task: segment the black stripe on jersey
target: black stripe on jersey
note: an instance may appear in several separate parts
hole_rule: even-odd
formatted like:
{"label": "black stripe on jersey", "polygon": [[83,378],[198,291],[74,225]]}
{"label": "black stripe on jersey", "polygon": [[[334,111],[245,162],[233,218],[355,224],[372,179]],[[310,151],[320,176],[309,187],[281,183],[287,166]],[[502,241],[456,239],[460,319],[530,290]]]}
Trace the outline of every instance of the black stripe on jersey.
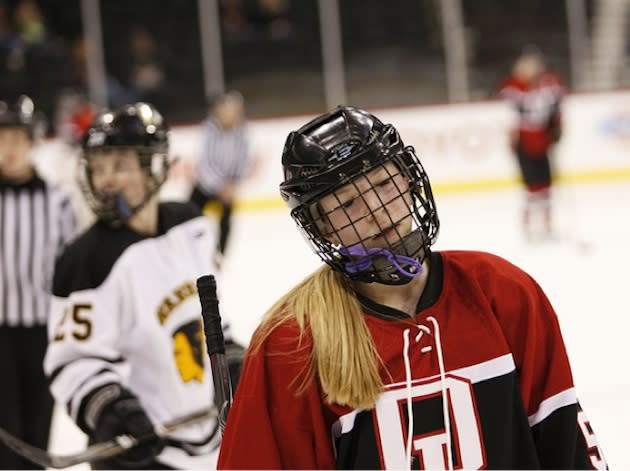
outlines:
{"label": "black stripe on jersey", "polygon": [[[37,223],[37,218],[35,214],[35,204],[36,192],[31,190],[30,199],[29,213],[31,222],[30,229],[30,235],[29,239],[33,245],[36,238],[36,234],[37,232],[35,227]],[[28,259],[29,279],[34,280],[36,276],[36,268],[34,264],[34,254],[35,250],[29,250],[29,261]],[[37,312],[37,303],[36,296],[31,296],[30,299],[31,309],[34,314]]]}
{"label": "black stripe on jersey", "polygon": [[[576,422],[576,417],[581,410],[579,403],[559,408],[540,423],[532,427],[532,433],[539,449],[543,450],[541,454],[545,456],[545,460],[541,463],[542,469],[566,469],[569,462],[571,469],[594,469],[593,460],[605,464],[605,459],[601,452],[599,446],[588,446],[584,432],[593,437],[594,432],[587,421],[584,425],[586,432],[581,431],[579,427],[572,429],[566,425]],[[559,446],[553,438],[558,436],[558,430],[562,430],[564,435],[561,439],[569,446]],[[568,432],[573,432],[569,437]]]}
{"label": "black stripe on jersey", "polygon": [[[114,364],[123,362],[125,358],[119,357],[112,359],[102,357],[94,356],[85,356],[80,358],[79,358],[66,363],[57,368],[48,376],[48,380],[49,384],[53,383],[58,375],[62,372],[64,368],[72,364],[76,361],[79,361],[89,359],[93,359],[100,360]],[[92,375],[89,379],[91,380],[93,377]]]}
{"label": "black stripe on jersey", "polygon": [[23,192],[15,193],[15,209],[16,207],[14,225],[14,241],[13,254],[15,262],[14,267],[14,275],[16,280],[15,291],[15,305],[19,313],[23,315],[22,300],[24,297],[23,291],[25,286],[17,280],[21,280],[21,259],[23,255],[22,251],[20,251],[20,220],[23,216],[20,206],[23,196]]}
{"label": "black stripe on jersey", "polygon": [[[75,389],[76,392],[89,381],[93,380],[103,373],[115,373],[110,369],[106,368],[102,368],[91,376],[87,378],[78,385]],[[72,398],[68,401],[67,401],[65,405],[65,409],[69,416],[72,416],[72,402],[74,398],[74,392]],[[90,391],[87,395],[91,395],[94,391]],[[51,375],[51,379],[50,384],[54,379]],[[99,389],[104,386],[100,386],[96,388]],[[94,356],[89,358],[95,358]]]}
{"label": "black stripe on jersey", "polygon": [[[7,263],[5,262],[4,245],[4,231],[6,215],[5,214],[6,207],[4,196],[0,200],[0,260],[3,260],[0,264],[0,295],[1,301],[0,322],[2,325],[6,325],[7,321],[6,317],[8,312],[7,303],[7,281],[8,277],[7,268]],[[3,191],[2,187],[0,185],[0,191]]]}
{"label": "black stripe on jersey", "polygon": [[[69,242],[75,231],[74,216],[72,205],[64,204],[63,191],[41,179],[35,174],[29,181],[18,184],[0,180],[0,299],[0,325],[23,326],[44,325],[47,319],[54,259],[59,255],[57,248]],[[54,240],[50,239],[52,234],[50,224],[64,220],[69,221],[63,234],[56,230]]]}

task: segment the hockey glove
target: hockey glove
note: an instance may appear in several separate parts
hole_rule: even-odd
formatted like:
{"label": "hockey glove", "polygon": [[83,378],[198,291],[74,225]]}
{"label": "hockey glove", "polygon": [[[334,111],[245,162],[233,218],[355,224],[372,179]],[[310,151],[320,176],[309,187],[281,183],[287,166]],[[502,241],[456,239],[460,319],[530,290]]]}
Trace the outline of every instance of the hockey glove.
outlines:
{"label": "hockey glove", "polygon": [[141,405],[137,397],[118,384],[108,384],[90,395],[84,408],[83,415],[85,424],[95,442],[102,442],[110,440],[119,435],[128,435],[141,442],[129,450],[108,460],[112,466],[131,469],[144,467],[152,463],[157,455],[163,450],[164,444],[160,437],[155,433],[153,425]]}

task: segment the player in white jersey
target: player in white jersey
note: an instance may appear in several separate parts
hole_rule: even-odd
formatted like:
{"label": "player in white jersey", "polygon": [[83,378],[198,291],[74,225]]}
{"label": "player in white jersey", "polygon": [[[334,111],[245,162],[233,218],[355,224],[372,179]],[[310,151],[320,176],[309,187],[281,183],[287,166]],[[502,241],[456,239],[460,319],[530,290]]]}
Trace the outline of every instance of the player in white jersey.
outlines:
{"label": "player in white jersey", "polygon": [[[105,441],[123,433],[136,436],[153,433],[154,426],[212,406],[213,398],[212,375],[205,350],[196,281],[198,277],[211,271],[216,232],[209,221],[188,203],[158,203],[158,191],[168,172],[168,128],[162,115],[149,103],[136,103],[113,111],[103,110],[84,136],[80,178],[82,191],[98,220],[68,248],[56,266],[53,290],[54,298],[49,327],[49,347],[44,365],[56,400],[64,405],[78,426],[88,434],[91,443]],[[212,468],[220,438],[216,419],[209,419],[180,429],[165,437],[154,435],[152,439],[110,460],[91,463],[95,469],[125,469]]]}

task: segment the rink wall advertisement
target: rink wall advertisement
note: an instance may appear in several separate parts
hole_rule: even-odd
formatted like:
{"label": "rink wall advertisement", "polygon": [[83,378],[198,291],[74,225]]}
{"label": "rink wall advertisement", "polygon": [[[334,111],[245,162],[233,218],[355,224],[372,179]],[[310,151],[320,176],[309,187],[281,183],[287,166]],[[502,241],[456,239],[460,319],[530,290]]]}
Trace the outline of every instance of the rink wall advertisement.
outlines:
{"label": "rink wall advertisement", "polygon": [[[494,101],[479,103],[370,110],[383,120],[396,125],[405,144],[414,146],[429,174],[436,193],[446,192],[483,191],[513,186],[518,183],[516,165],[509,147],[508,130],[515,119],[513,112],[503,102]],[[563,108],[564,118],[563,136],[554,153],[554,163],[560,180],[567,182],[585,183],[604,180],[630,178],[630,92],[572,95],[567,97]],[[251,148],[256,163],[249,177],[241,187],[239,200],[242,208],[283,206],[276,190],[282,178],[280,159],[285,138],[289,132],[298,128],[314,116],[303,116],[249,121],[249,132]],[[163,189],[163,197],[179,199],[187,197],[194,174],[201,143],[200,125],[172,128],[171,153],[176,159],[169,180]],[[63,144],[54,139],[42,145],[36,158],[42,171],[71,185],[75,158]]]}

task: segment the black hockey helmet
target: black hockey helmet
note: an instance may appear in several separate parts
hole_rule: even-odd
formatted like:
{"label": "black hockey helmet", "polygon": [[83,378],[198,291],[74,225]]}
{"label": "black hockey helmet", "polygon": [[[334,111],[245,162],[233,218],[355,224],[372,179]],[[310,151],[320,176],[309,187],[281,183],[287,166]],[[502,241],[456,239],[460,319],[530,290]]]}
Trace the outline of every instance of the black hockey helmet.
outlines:
{"label": "black hockey helmet", "polygon": [[[151,104],[143,102],[128,104],[114,110],[106,109],[99,112],[82,138],[82,151],[79,168],[79,185],[89,205],[99,219],[118,225],[127,220],[147,203],[166,180],[170,164],[168,155],[169,145],[169,128],[162,114]],[[135,208],[131,208],[118,198],[116,206],[105,202],[105,198],[95,192],[92,183],[90,161],[95,153],[121,149],[131,149],[137,152],[141,166],[147,174],[147,194],[144,202]]]}
{"label": "black hockey helmet", "polygon": [[[280,186],[280,193],[290,208],[292,217],[316,254],[333,268],[354,280],[387,284],[405,284],[421,271],[421,265],[437,237],[439,223],[429,179],[412,146],[405,146],[393,125],[382,123],[376,116],[355,107],[341,106],[309,122],[296,131],[290,133],[285,144],[282,157],[284,180]],[[346,247],[340,245],[328,222],[328,213],[324,212],[320,204],[322,198],[335,192],[345,185],[355,184],[356,197],[365,200],[367,191],[361,191],[356,183],[359,179],[370,182],[369,191],[378,191],[366,175],[380,168],[395,168],[388,171],[389,178],[404,176],[405,188],[396,187],[397,197],[408,202],[405,218],[411,218],[411,230],[408,234],[397,233],[396,241],[379,248],[370,247],[368,240],[375,235],[356,232],[359,243]],[[381,201],[382,209],[386,211],[389,201]],[[390,216],[391,228],[401,221],[396,221]],[[337,199],[340,206],[334,210],[343,210],[342,202]],[[390,161],[394,166],[385,166]]]}
{"label": "black hockey helmet", "polygon": [[43,123],[40,116],[36,114],[35,106],[33,101],[28,95],[21,95],[14,101],[4,100],[0,100],[0,126],[5,128],[14,127],[23,128],[26,132],[30,139],[35,140],[36,137],[39,137],[39,131],[41,127],[38,123]]}

